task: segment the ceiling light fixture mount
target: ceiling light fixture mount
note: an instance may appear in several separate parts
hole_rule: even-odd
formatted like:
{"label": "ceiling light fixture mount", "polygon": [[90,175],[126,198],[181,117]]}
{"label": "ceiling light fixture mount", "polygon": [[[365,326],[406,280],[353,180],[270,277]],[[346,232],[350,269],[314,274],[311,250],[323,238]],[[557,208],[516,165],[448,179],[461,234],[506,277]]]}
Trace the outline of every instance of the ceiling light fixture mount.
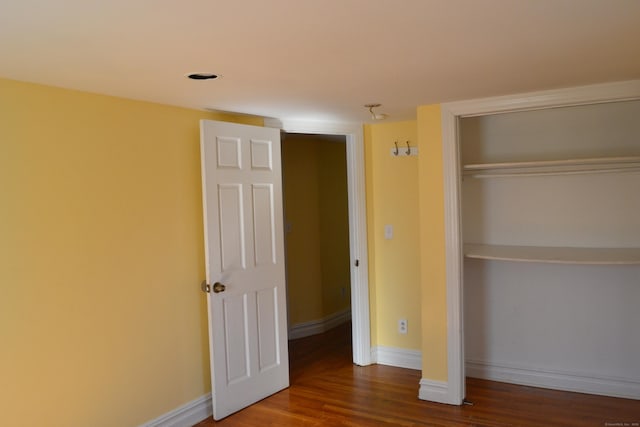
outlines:
{"label": "ceiling light fixture mount", "polygon": [[370,104],[365,104],[364,107],[368,109],[371,115],[372,120],[383,120],[387,118],[387,114],[374,112],[374,108],[382,107],[380,103],[372,103]]}

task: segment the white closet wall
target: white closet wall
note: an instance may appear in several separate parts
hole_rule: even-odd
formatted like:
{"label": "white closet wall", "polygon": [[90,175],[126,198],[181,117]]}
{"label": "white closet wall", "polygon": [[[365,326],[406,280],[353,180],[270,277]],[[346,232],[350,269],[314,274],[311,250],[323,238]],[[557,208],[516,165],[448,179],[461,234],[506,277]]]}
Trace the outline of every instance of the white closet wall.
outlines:
{"label": "white closet wall", "polygon": [[461,119],[460,155],[463,168],[462,201],[465,254],[464,276],[465,354],[468,375],[518,383],[618,396],[640,398],[640,203],[640,101],[623,102],[519,112]]}

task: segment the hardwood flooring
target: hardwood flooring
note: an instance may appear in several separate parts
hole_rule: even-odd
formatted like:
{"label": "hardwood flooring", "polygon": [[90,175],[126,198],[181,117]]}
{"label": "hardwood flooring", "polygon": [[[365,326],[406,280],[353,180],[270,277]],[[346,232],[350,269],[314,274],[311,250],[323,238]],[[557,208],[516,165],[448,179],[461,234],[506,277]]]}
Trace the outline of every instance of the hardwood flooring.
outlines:
{"label": "hardwood flooring", "polygon": [[349,325],[344,325],[323,334],[290,342],[290,387],[218,422],[210,418],[200,423],[196,427],[311,426],[461,426],[495,427],[510,426],[573,426],[640,427],[640,401],[550,390],[468,378],[467,383],[467,398],[473,405],[453,406],[422,401],[417,398],[421,371],[378,365],[363,367],[353,365],[351,361],[351,341]]}

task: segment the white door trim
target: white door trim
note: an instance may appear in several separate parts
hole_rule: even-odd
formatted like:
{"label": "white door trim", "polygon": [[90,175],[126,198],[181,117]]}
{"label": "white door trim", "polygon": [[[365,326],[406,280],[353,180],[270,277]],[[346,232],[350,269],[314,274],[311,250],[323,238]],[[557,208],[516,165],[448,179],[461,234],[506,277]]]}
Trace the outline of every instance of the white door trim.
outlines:
{"label": "white door trim", "polygon": [[346,139],[349,219],[349,231],[351,271],[351,289],[353,360],[355,364],[363,366],[371,364],[370,318],[366,226],[366,213],[364,159],[364,148],[362,124],[350,123],[336,123],[270,119],[265,119],[265,126],[278,128],[290,133],[324,134],[331,135],[344,135]]}
{"label": "white door trim", "polygon": [[460,174],[458,118],[465,117],[546,108],[636,99],[640,98],[640,80],[629,81],[577,87],[447,103],[441,105],[442,122],[445,218],[446,279],[448,324],[447,329],[448,351],[448,403],[461,404],[465,395],[463,310],[463,265],[460,200]]}

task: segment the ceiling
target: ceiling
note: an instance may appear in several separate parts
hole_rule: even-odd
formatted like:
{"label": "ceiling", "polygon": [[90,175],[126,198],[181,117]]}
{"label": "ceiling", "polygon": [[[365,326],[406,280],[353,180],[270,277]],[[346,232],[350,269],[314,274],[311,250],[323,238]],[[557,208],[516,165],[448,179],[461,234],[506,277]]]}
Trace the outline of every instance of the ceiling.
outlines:
{"label": "ceiling", "polygon": [[[363,104],[382,103],[377,112],[389,114],[388,120],[414,119],[417,105],[563,87],[640,78],[640,0],[101,0],[0,0],[0,77],[191,108],[220,110],[286,119],[369,122],[371,118]],[[217,80],[191,81],[184,75],[193,72],[213,72],[223,76]]]}

